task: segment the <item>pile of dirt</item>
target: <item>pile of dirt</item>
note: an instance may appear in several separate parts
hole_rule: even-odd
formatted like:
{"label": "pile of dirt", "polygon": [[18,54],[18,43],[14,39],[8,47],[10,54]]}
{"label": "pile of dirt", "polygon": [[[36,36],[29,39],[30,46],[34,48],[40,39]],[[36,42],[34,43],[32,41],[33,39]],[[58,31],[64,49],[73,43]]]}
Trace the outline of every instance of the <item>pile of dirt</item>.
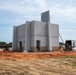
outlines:
{"label": "pile of dirt", "polygon": [[71,56],[69,57],[76,56],[76,52],[33,52],[35,53],[31,52],[33,53],[29,52],[31,53],[25,52],[27,53],[19,52],[4,52],[0,51],[0,60],[1,58],[4,59],[19,60],[17,59],[22,60],[31,59],[35,59],[48,58],[53,58],[64,57],[67,56],[65,57]]}

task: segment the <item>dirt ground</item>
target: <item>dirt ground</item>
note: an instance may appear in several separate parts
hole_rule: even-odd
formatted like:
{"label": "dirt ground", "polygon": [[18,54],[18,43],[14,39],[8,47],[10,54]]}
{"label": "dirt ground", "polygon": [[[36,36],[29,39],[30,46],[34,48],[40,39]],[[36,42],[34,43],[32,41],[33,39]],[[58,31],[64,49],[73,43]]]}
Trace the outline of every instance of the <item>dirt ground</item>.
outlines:
{"label": "dirt ground", "polygon": [[49,52],[33,53],[21,53],[17,52],[19,53],[15,52],[16,53],[12,52],[14,53],[10,52],[0,52],[0,75],[76,75],[76,52]]}
{"label": "dirt ground", "polygon": [[32,52],[28,53],[27,51],[27,53],[23,52],[0,52],[0,58],[7,59],[16,60],[20,60],[33,59],[37,59],[48,58],[52,58],[65,57],[72,56],[72,57],[76,56],[76,52]]}

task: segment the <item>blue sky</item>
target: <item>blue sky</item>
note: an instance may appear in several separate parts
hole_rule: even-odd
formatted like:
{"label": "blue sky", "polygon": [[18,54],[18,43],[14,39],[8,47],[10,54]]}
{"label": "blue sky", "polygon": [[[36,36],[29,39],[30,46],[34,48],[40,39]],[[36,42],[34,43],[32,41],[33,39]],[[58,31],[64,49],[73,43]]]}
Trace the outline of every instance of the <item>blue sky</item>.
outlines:
{"label": "blue sky", "polygon": [[59,30],[62,37],[64,41],[68,39],[71,39],[76,40],[76,0],[0,0],[0,41],[4,41],[8,43],[12,41],[13,30],[13,26],[19,25],[25,23],[27,21],[37,20],[40,21],[41,19],[40,14],[41,16],[41,13],[45,11],[50,10],[51,23],[59,24],[59,28],[60,28]]}

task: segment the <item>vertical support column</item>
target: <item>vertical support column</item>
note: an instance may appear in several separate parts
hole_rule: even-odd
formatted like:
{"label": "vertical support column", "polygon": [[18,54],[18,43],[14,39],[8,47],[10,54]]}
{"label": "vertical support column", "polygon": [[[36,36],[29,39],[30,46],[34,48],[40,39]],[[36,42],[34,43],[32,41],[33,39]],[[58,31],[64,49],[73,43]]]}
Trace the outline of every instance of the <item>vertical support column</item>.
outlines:
{"label": "vertical support column", "polygon": [[35,38],[34,31],[35,21],[32,21],[31,24],[31,33],[30,31],[31,36],[31,40],[30,41],[31,45],[30,45],[32,53],[33,52],[37,51],[36,50],[35,45],[36,47],[35,42]]}
{"label": "vertical support column", "polygon": [[26,26],[30,23],[27,21],[25,27],[25,48],[24,52],[28,52],[28,26]]}
{"label": "vertical support column", "polygon": [[51,32],[50,25],[51,27],[50,22],[47,22],[47,47],[49,51],[52,51],[52,47],[51,40]]}
{"label": "vertical support column", "polygon": [[44,12],[41,14],[41,20],[42,22],[46,22],[47,26],[47,30],[46,28],[47,34],[47,46],[49,51],[52,51],[52,47],[51,40],[51,34],[50,25],[51,27],[50,22],[50,12],[48,11]]}
{"label": "vertical support column", "polygon": [[13,39],[12,50],[13,51],[17,50],[17,39],[18,31],[17,26],[14,26],[13,29]]}

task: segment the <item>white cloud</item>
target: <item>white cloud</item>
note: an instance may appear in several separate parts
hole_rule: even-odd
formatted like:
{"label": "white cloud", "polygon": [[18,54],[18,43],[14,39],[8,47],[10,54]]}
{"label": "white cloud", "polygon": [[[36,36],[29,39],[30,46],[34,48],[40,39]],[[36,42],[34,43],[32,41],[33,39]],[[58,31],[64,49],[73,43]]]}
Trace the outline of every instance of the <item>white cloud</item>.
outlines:
{"label": "white cloud", "polygon": [[40,11],[46,11],[48,8],[48,4],[46,0],[35,0],[36,3]]}
{"label": "white cloud", "polygon": [[13,1],[9,0],[8,1],[4,2],[6,1],[1,2],[0,5],[0,9],[13,12],[21,14],[25,14],[32,13],[36,12],[37,13],[48,10],[48,4],[46,0],[21,0],[20,2],[20,0],[16,2],[12,0]]}
{"label": "white cloud", "polygon": [[52,11],[52,15],[53,13],[54,15],[57,14],[61,16],[69,17],[70,16],[74,16],[76,13],[76,7],[70,6],[64,7],[66,8],[61,8],[61,6],[59,6],[55,7],[57,6],[53,7],[50,9]]}
{"label": "white cloud", "polygon": [[[2,10],[10,11],[15,13],[23,14],[23,13],[31,13],[33,11],[33,12],[36,11],[36,8],[34,6],[31,6],[31,3],[29,2],[29,0],[28,1],[26,0],[27,2],[20,1],[20,2],[16,3],[12,1],[2,2],[0,3],[0,9],[2,9]],[[24,5],[21,5],[21,2],[24,3]],[[28,3],[27,2],[28,2]],[[28,3],[29,3],[29,4]],[[31,12],[30,11],[31,11]]]}
{"label": "white cloud", "polygon": [[[50,5],[48,4],[52,1],[48,2],[45,0],[22,0],[18,2],[17,0],[17,2],[9,0],[5,2],[1,2],[0,5],[0,9],[10,11],[15,13],[24,14],[32,14],[36,12],[37,13],[39,13],[47,10],[51,10],[52,14],[57,14],[61,16],[67,16],[65,17],[74,16],[76,13],[76,7],[75,6],[71,6],[71,5],[66,6],[63,5],[58,3],[56,4],[50,4]],[[70,3],[73,1],[69,1]],[[62,9],[63,6],[65,7],[63,8]]]}

